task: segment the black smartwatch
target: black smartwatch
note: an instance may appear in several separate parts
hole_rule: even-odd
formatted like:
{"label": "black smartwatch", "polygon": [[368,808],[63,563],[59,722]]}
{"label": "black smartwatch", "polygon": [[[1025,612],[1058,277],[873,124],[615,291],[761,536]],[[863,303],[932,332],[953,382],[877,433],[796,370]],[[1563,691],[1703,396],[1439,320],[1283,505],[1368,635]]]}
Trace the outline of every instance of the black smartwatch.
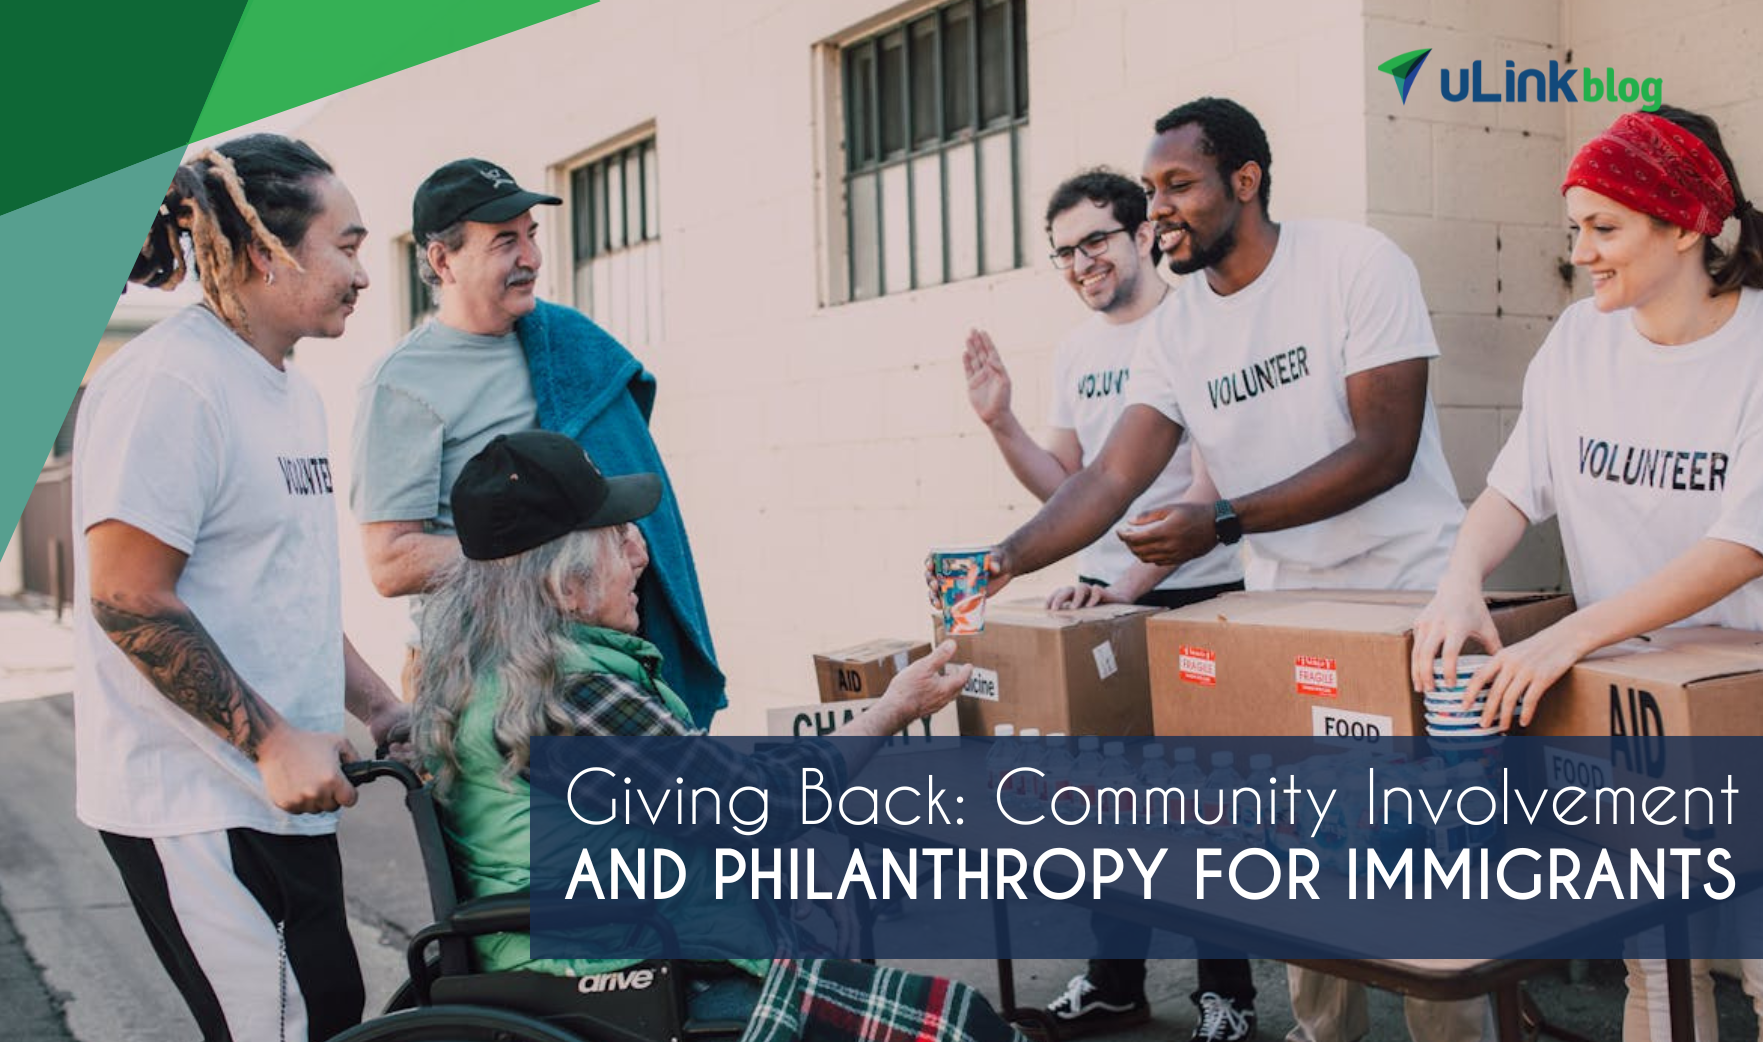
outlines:
{"label": "black smartwatch", "polygon": [[1234,545],[1240,540],[1243,534],[1242,522],[1227,499],[1218,499],[1214,505],[1214,530],[1219,543],[1225,545]]}

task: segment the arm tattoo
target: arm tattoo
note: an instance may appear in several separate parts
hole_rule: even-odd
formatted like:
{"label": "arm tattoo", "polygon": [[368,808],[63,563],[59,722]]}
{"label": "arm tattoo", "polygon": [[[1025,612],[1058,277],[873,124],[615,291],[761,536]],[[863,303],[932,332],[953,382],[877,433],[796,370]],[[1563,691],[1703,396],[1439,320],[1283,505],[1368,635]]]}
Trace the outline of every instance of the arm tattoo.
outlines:
{"label": "arm tattoo", "polygon": [[255,761],[260,741],[268,734],[271,723],[266,706],[231,666],[210,635],[188,609],[142,614],[94,598],[91,605],[97,623],[165,697],[222,736]]}

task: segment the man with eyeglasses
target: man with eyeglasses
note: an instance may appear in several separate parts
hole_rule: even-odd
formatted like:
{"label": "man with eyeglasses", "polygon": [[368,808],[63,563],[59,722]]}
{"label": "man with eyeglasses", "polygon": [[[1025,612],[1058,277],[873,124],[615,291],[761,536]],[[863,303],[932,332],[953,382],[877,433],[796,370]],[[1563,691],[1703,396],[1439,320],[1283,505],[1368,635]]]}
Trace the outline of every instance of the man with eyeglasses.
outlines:
{"label": "man with eyeglasses", "polygon": [[[964,356],[970,402],[1021,484],[1043,501],[1098,454],[1126,404],[1132,359],[1138,339],[1170,291],[1155,269],[1157,256],[1143,190],[1128,178],[1103,168],[1075,175],[1054,189],[1045,214],[1053,265],[1092,314],[1067,334],[1056,351],[1047,444],[1033,440],[1011,409],[1011,379],[991,338],[982,330],[970,331]],[[1078,554],[1080,584],[1055,591],[1048,607],[1078,607],[1107,602],[1177,607],[1243,588],[1241,563],[1234,547],[1222,546],[1179,567],[1141,563],[1111,530]],[[1065,1037],[1146,1022],[1151,1014],[1145,992],[1146,960],[1096,958],[1048,1008]],[[1253,1035],[1255,991],[1247,959],[1201,958],[1193,1000],[1200,1011],[1194,1039],[1235,1041]],[[1184,445],[1125,513],[1131,519],[1184,500],[1210,505],[1218,496],[1199,456]],[[1151,931],[1141,925],[1097,915],[1091,924],[1101,952],[1148,952]]]}
{"label": "man with eyeglasses", "polygon": [[[1156,257],[1142,189],[1123,175],[1097,168],[1069,178],[1054,190],[1045,213],[1053,266],[1092,314],[1067,334],[1056,349],[1047,441],[1036,443],[1012,409],[1012,381],[998,351],[985,330],[970,331],[963,360],[971,406],[993,436],[1007,464],[1024,487],[1043,501],[1096,456],[1125,406],[1132,354],[1147,321],[1169,292],[1155,271]],[[1178,568],[1139,562],[1112,531],[1078,553],[1079,585],[1061,588],[1049,599],[1049,607],[1081,607],[1099,603],[1137,603],[1175,608],[1241,587],[1242,569],[1235,550],[1226,546]],[[1124,515],[1127,519],[1185,499],[1210,504],[1217,496],[1200,458],[1184,447]]]}

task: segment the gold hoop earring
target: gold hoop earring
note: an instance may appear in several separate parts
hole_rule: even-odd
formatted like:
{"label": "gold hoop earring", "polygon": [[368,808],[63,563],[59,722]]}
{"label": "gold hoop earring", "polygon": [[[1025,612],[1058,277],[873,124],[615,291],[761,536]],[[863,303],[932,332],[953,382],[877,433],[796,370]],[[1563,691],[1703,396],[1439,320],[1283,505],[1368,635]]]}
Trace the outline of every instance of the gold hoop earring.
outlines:
{"label": "gold hoop earring", "polygon": [[274,282],[274,275],[273,271],[265,273],[264,280],[265,286],[273,286]]}

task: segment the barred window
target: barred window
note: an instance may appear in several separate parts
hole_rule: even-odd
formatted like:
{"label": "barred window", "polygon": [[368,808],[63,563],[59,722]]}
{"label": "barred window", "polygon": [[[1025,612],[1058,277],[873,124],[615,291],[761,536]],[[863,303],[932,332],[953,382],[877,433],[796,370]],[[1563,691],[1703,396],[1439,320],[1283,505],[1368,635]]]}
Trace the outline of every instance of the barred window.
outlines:
{"label": "barred window", "polygon": [[404,236],[394,243],[394,255],[401,259],[405,292],[405,308],[406,330],[413,330],[435,315],[437,307],[434,289],[423,282],[420,272],[419,257],[419,248],[412,237]]}
{"label": "barred window", "polygon": [[859,300],[1021,267],[1027,246],[1019,185],[1027,144],[1026,0],[958,0],[840,48],[844,112],[847,300]]}
{"label": "barred window", "polygon": [[661,340],[661,271],[658,168],[655,136],[651,135],[590,159],[569,171],[575,306],[629,346],[640,346]]}

